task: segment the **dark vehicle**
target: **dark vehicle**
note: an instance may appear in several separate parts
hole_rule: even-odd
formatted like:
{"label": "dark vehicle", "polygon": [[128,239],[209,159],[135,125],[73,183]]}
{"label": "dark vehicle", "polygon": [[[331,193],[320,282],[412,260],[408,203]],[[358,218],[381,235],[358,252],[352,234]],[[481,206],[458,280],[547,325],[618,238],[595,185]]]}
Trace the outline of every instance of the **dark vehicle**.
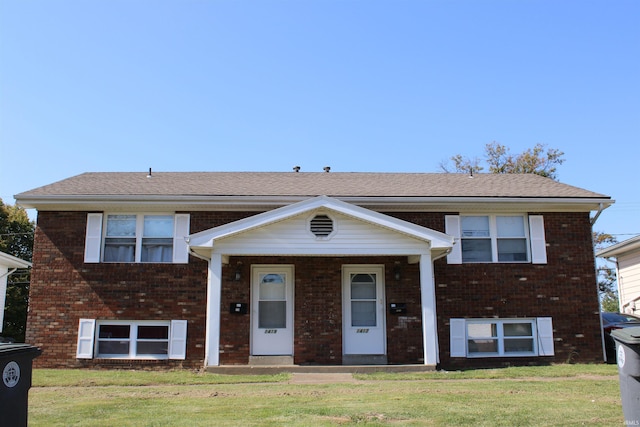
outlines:
{"label": "dark vehicle", "polygon": [[640,317],[628,314],[607,312],[601,312],[602,319],[603,331],[605,343],[605,347],[608,363],[616,363],[616,348],[614,339],[611,336],[611,330],[620,329],[630,327],[636,327],[640,326]]}

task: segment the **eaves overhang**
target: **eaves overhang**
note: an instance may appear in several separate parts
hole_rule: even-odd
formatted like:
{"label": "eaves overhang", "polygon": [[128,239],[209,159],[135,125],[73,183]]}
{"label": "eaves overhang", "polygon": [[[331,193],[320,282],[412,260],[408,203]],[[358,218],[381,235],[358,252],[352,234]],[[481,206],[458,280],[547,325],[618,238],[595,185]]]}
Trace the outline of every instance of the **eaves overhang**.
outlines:
{"label": "eaves overhang", "polygon": [[[62,211],[143,210],[220,211],[231,210],[263,211],[277,208],[300,202],[317,195],[283,196],[268,196],[152,195],[116,195],[28,196],[17,195],[16,200],[18,205],[26,209],[36,209],[40,211]],[[566,212],[581,212],[600,211],[615,203],[611,198],[522,197],[378,197],[342,196],[333,198],[355,205],[378,211],[411,211],[440,212],[457,211],[462,212],[483,211],[504,212],[513,211],[526,212],[543,211]]]}
{"label": "eaves overhang", "polygon": [[9,254],[0,251],[0,266],[4,266],[10,268],[28,268],[32,266],[32,263],[21,259]]}
{"label": "eaves overhang", "polygon": [[640,251],[640,236],[636,236],[636,237],[620,242],[602,250],[596,252],[596,256],[603,258],[616,257],[635,251]]}

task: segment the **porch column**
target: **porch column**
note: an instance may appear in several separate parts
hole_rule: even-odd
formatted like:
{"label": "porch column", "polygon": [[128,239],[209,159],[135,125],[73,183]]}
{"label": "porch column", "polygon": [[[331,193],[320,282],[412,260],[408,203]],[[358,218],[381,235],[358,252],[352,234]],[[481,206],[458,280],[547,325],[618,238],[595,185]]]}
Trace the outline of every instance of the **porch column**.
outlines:
{"label": "porch column", "polygon": [[219,366],[219,360],[220,324],[221,287],[222,269],[222,255],[218,254],[213,254],[209,263],[209,269],[207,289],[207,305],[206,326],[205,349],[205,366]]}
{"label": "porch column", "polygon": [[424,365],[436,365],[439,361],[437,327],[435,289],[433,274],[433,265],[430,254],[420,254],[420,281],[423,331],[423,337]]}

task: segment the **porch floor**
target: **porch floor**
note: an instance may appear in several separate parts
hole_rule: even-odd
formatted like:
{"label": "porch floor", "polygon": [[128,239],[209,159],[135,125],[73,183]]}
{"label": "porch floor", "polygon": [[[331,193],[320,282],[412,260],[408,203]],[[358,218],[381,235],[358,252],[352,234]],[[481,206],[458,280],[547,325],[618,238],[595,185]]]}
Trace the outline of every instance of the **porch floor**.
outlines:
{"label": "porch floor", "polygon": [[435,365],[414,364],[416,365],[231,365],[211,366],[204,368],[208,373],[238,375],[264,375],[282,373],[362,373],[385,372],[391,373],[396,372],[429,372],[437,370]]}

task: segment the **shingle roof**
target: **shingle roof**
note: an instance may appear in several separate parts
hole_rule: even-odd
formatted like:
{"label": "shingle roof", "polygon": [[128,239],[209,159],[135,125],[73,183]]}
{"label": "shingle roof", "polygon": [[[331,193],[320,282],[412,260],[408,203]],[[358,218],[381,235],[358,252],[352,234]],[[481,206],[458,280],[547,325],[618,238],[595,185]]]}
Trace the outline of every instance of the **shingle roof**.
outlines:
{"label": "shingle roof", "polygon": [[147,173],[137,172],[92,172],[78,175],[16,195],[16,199],[59,198],[87,196],[282,196],[312,196],[325,195],[333,197],[445,197],[551,198],[585,198],[610,199],[608,196],[565,184],[533,174],[476,174],[472,177],[465,174],[437,173],[421,173],[273,172],[153,172],[152,177],[147,177]]}

